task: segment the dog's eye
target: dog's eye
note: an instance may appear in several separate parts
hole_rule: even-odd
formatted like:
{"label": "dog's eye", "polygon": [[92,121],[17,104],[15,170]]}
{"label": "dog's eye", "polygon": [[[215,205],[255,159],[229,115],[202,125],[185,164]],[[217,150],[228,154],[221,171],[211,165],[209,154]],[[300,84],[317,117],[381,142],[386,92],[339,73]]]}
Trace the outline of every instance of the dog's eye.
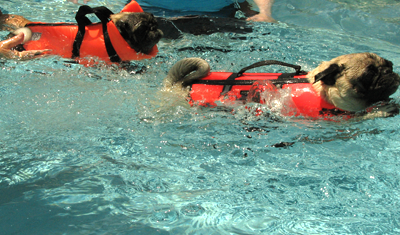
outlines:
{"label": "dog's eye", "polygon": [[361,85],[367,89],[371,86],[374,80],[374,78],[378,73],[379,72],[377,68],[375,66],[371,65],[367,67],[367,68],[362,75],[357,79],[357,83],[361,83],[358,85],[363,84]]}
{"label": "dog's eye", "polygon": [[389,74],[393,72],[392,68],[390,67],[386,67],[382,69],[381,74]]}

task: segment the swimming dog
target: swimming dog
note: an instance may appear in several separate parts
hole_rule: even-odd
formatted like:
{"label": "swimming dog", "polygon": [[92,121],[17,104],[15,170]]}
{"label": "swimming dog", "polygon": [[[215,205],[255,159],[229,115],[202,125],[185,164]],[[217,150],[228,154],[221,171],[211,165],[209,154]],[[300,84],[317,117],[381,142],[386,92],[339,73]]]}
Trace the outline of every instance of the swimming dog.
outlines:
{"label": "swimming dog", "polygon": [[[320,99],[339,110],[348,113],[357,113],[365,118],[384,117],[391,116],[399,111],[397,105],[391,104],[382,105],[377,108],[373,108],[367,112],[361,112],[381,101],[387,101],[392,94],[397,91],[400,81],[400,76],[393,72],[393,63],[373,53],[356,53],[354,54],[343,55],[328,61],[322,62],[319,66],[304,76],[305,83],[309,84],[307,91],[311,89],[313,94]],[[205,60],[198,58],[186,58],[176,63],[170,70],[164,81],[164,86],[166,90],[172,90],[180,93],[189,98],[191,85],[210,74],[210,66]],[[269,84],[269,88],[267,90],[271,91],[273,84]]]}
{"label": "swimming dog", "polygon": [[[28,58],[43,54],[56,54],[66,58],[74,58],[96,56],[105,61],[117,62],[150,58],[155,56],[157,52],[156,45],[163,35],[162,31],[157,27],[157,22],[155,18],[152,14],[143,12],[139,5],[134,0],[119,13],[114,14],[105,7],[92,8],[88,6],[81,6],[76,16],[78,24],[60,23],[40,23],[32,22],[19,15],[3,14],[0,13],[0,29],[10,31],[17,35],[6,43],[2,42],[1,47],[0,54],[8,58],[12,58],[28,56]],[[85,15],[93,13],[101,20],[101,23],[92,23]],[[14,46],[19,43],[25,45],[17,47]]]}

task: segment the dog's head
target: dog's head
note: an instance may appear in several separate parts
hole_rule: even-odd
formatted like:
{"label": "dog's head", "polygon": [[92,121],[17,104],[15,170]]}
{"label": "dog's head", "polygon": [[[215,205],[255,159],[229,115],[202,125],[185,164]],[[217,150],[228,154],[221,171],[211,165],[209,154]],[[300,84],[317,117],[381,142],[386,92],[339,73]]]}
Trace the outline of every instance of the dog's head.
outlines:
{"label": "dog's head", "polygon": [[162,31],[158,27],[157,21],[153,15],[149,13],[143,13],[145,12],[137,13],[122,12],[120,13],[111,15],[110,18],[118,29],[122,37],[126,40],[130,47],[136,51],[141,53],[148,54],[151,50],[159,41],[163,35]]}
{"label": "dog's head", "polygon": [[373,53],[357,53],[353,54],[343,55],[326,62],[321,63],[319,66],[308,74],[308,79],[318,93],[326,100],[342,110],[351,111],[359,111],[363,110],[376,102],[388,100],[389,96],[396,92],[399,85],[400,79],[399,75],[393,72],[392,66],[392,62],[382,58]]}

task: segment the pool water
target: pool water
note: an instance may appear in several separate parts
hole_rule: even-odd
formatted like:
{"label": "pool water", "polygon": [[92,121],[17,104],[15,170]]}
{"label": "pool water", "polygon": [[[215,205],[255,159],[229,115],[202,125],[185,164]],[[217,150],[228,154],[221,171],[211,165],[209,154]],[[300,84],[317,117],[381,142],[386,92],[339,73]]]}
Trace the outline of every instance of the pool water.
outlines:
{"label": "pool water", "polygon": [[[135,62],[123,70],[113,65],[93,68],[67,63],[60,57],[51,57],[29,61],[0,60],[0,234],[323,234],[400,234],[400,176],[399,172],[400,152],[400,116],[357,122],[353,121],[331,122],[298,118],[285,118],[266,112],[260,116],[251,115],[240,104],[231,110],[190,107],[184,99],[162,91],[162,81],[171,66],[182,58],[195,56],[206,59],[214,71],[234,71],[260,60],[272,59],[301,65],[304,70],[311,70],[321,62],[343,54],[370,51],[392,61],[396,72],[400,74],[399,1],[280,0],[274,4],[274,16],[281,24],[253,23],[253,32],[248,34],[218,33],[207,36],[184,35],[180,40],[161,40],[158,56],[151,60]],[[29,19],[52,22],[73,20],[77,6],[64,0],[40,1],[4,1],[0,7],[3,12],[20,14]],[[92,0],[90,6],[106,5],[117,13],[126,1],[102,1]],[[398,104],[400,92],[391,96]],[[272,67],[270,72],[278,72],[280,68]]]}

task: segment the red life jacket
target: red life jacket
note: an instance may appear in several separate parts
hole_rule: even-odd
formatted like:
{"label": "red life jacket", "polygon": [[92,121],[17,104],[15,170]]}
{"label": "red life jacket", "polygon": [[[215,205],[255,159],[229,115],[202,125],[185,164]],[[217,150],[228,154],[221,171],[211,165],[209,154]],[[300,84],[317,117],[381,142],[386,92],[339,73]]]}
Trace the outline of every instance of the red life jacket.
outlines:
{"label": "red life jacket", "polygon": [[[212,72],[207,76],[195,82],[191,86],[189,101],[191,105],[197,104],[203,106],[217,106],[217,103],[229,104],[233,102],[241,102],[245,103],[249,101],[261,103],[265,102],[260,95],[263,92],[272,91],[278,89],[290,89],[290,94],[292,101],[288,105],[292,106],[281,113],[286,116],[298,116],[330,119],[339,115],[346,119],[350,118],[350,112],[344,111],[337,108],[333,105],[327,102],[319,95],[308,81],[306,77],[306,73],[300,70],[300,66],[296,66],[296,73],[245,73],[244,71],[254,67],[249,66],[243,69],[238,73],[224,72]],[[278,62],[278,64],[288,66],[289,64]],[[248,99],[249,93],[252,93],[250,100]],[[278,61],[272,61],[273,65]]]}
{"label": "red life jacket", "polygon": [[[108,63],[113,62],[148,59],[153,58],[158,52],[157,46],[153,47],[149,54],[138,53],[133,49],[129,45],[121,35],[112,21],[107,19],[112,12],[105,8],[100,8],[101,13],[107,12],[108,16],[102,15],[101,19],[102,23],[89,24],[85,25],[69,23],[44,23],[36,22],[27,24],[26,27],[30,28],[33,34],[32,39],[23,45],[25,50],[35,50],[50,49],[49,54],[59,55],[65,58],[77,58],[79,63],[87,63],[86,57],[96,57]],[[125,6],[121,12],[144,12],[135,0]],[[80,44],[80,48],[76,48],[76,42],[79,26],[84,30],[84,35]],[[82,6],[77,14],[78,15],[82,9],[92,11],[90,12],[84,12],[81,16],[87,19],[85,15],[91,13],[98,15],[97,8],[92,9],[87,6]]]}

